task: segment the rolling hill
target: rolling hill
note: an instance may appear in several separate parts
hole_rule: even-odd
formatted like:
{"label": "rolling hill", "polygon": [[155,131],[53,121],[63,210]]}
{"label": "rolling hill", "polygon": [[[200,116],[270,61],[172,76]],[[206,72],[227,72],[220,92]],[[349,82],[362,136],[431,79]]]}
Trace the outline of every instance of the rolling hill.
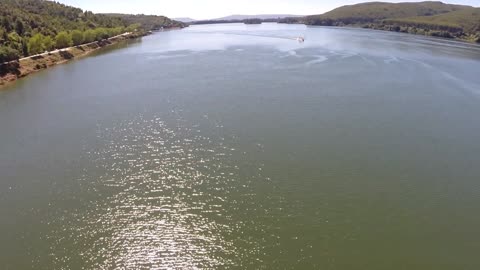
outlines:
{"label": "rolling hill", "polygon": [[445,4],[441,2],[429,2],[407,3],[394,3],[372,2],[353,5],[343,6],[321,15],[307,16],[307,22],[315,22],[316,19],[329,19],[341,21],[347,23],[359,21],[368,22],[390,18],[402,18],[418,16],[429,16],[447,13],[454,11],[472,8],[469,6]]}

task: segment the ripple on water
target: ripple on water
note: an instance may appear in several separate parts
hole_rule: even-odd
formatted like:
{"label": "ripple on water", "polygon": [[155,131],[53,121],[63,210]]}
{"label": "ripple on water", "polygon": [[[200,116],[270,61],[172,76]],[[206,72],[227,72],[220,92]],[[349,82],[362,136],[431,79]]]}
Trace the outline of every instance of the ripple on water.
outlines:
{"label": "ripple on water", "polygon": [[112,128],[99,130],[98,137],[102,147],[88,153],[88,157],[95,165],[94,169],[86,173],[81,181],[86,183],[92,200],[85,203],[85,209],[78,209],[59,223],[61,227],[51,235],[57,242],[51,253],[56,252],[58,263],[63,266],[70,255],[60,256],[55,250],[72,241],[79,246],[80,259],[86,261],[88,265],[96,269],[109,269],[119,267],[127,269],[176,267],[180,269],[205,268],[231,264],[237,250],[231,239],[225,237],[242,225],[231,223],[231,213],[224,208],[235,208],[241,201],[229,199],[229,194],[236,193],[245,200],[254,195],[246,191],[247,183],[239,183],[239,167],[228,160],[235,150],[200,134],[196,127],[188,127],[182,124],[168,125],[160,119],[147,120],[141,118],[134,121],[117,125]]}

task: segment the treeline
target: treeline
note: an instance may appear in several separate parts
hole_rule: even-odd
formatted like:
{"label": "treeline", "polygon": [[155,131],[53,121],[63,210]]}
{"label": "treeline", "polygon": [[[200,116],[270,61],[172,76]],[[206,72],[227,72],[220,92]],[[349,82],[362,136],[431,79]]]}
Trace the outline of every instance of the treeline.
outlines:
{"label": "treeline", "polygon": [[134,31],[137,27],[134,25],[128,27],[104,28],[89,29],[85,31],[78,30],[68,31],[70,32],[65,31],[59,32],[54,38],[38,33],[28,39],[27,47],[22,49],[27,49],[27,51],[22,53],[25,55],[32,55],[55,49],[60,49],[73,46],[77,46],[86,43],[90,43],[95,41],[99,41],[128,32]]}
{"label": "treeline", "polygon": [[262,19],[254,18],[250,18],[252,19],[246,19],[242,21],[246,24],[261,24],[263,22]]}
{"label": "treeline", "polygon": [[241,23],[244,21],[240,20],[199,20],[190,23],[188,24],[195,25],[213,24],[220,24],[237,23]]}
{"label": "treeline", "polygon": [[[104,39],[126,32],[137,30],[151,30],[152,25],[160,27],[162,23],[169,27],[176,22],[162,16],[148,16],[138,15],[131,17],[96,14],[52,1],[42,0],[0,0],[0,63],[15,60],[19,58],[40,53],[47,50],[58,49]],[[147,22],[154,19],[159,19],[150,25],[143,25],[138,21]]]}
{"label": "treeline", "polygon": [[[463,28],[458,26],[452,25],[446,25],[438,24],[423,22],[412,22],[400,20],[386,20],[381,24],[377,26],[383,27],[381,26],[394,27],[388,30],[393,31],[411,33],[417,33],[426,34],[430,32],[430,35],[451,38],[464,34]],[[374,28],[375,26],[371,27]]]}

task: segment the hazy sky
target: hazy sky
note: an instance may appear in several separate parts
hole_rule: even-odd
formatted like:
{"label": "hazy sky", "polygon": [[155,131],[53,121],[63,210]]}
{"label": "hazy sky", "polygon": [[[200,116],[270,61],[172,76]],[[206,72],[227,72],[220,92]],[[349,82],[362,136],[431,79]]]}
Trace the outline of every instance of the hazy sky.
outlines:
{"label": "hazy sky", "polygon": [[[352,0],[100,0],[56,0],[60,2],[98,13],[124,13],[164,15],[170,17],[190,17],[196,19],[205,19],[216,18],[234,14],[296,14],[300,15],[319,14],[328,11],[341,5],[358,3],[366,1]],[[453,3],[480,6],[480,0],[444,0],[445,3]],[[413,0],[404,0],[402,1],[387,1],[390,2],[417,2]]]}

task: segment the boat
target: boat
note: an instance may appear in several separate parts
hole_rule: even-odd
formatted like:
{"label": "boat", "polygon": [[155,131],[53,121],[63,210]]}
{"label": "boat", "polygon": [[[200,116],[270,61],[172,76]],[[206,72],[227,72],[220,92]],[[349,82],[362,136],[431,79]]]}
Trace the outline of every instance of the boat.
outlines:
{"label": "boat", "polygon": [[305,40],[305,38],[300,36],[296,38],[297,41],[301,43],[303,43]]}

